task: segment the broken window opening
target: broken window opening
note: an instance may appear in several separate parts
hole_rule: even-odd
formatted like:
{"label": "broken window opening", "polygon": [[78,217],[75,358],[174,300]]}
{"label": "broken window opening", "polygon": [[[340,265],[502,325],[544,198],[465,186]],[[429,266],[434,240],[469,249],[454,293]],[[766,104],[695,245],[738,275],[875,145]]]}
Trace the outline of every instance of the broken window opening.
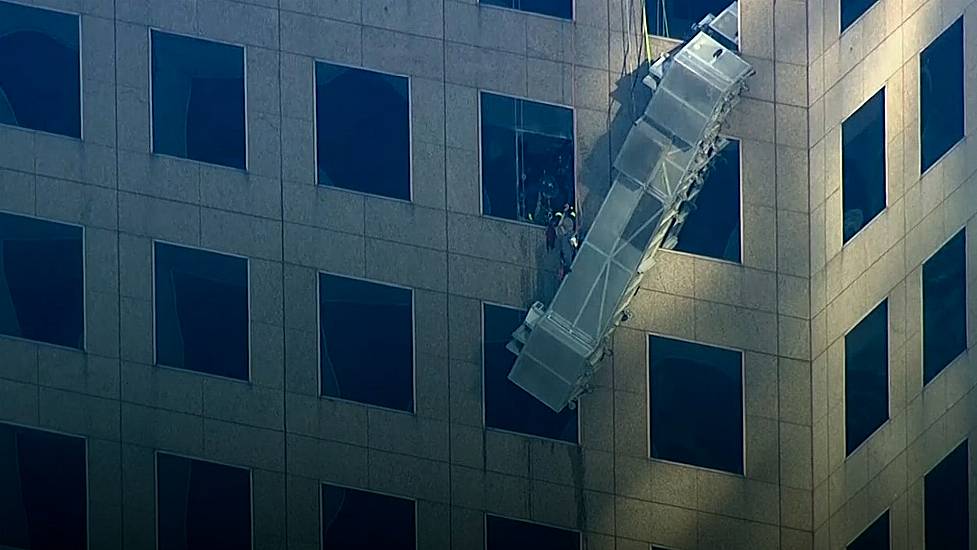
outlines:
{"label": "broken window opening", "polygon": [[549,225],[557,213],[575,204],[575,178],[573,124],[573,111],[567,108],[483,92],[481,98],[482,199],[484,215],[543,225]]}

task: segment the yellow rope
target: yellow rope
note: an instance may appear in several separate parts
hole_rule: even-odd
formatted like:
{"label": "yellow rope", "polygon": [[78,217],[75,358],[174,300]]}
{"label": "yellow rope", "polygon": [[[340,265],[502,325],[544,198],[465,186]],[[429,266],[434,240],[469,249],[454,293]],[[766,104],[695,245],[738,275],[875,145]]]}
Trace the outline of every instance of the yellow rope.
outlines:
{"label": "yellow rope", "polygon": [[640,0],[642,3],[642,26],[645,44],[645,54],[648,60],[649,67],[653,61],[651,55],[651,40],[648,26],[647,9],[647,0]]}

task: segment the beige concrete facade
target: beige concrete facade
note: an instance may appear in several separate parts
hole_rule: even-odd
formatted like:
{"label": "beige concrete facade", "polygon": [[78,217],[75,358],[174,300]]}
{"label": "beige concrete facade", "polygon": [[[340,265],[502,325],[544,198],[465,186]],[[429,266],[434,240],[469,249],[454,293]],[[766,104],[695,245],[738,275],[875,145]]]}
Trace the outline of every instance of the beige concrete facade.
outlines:
{"label": "beige concrete facade", "polygon": [[[0,210],[85,225],[87,351],[68,350],[0,336],[0,420],[88,437],[90,549],[154,548],[154,452],[160,450],[252,468],[254,549],[319,549],[318,486],[322,481],[416,499],[419,549],[480,550],[484,545],[484,513],[579,530],[588,550],[648,550],[651,544],[675,550],[838,550],[887,508],[893,511],[893,549],[923,549],[922,475],[966,436],[977,442],[977,358],[966,353],[922,389],[920,264],[965,224],[977,236],[977,3],[960,0],[881,0],[840,37],[837,0],[741,0],[742,53],[758,70],[727,131],[742,142],[742,264],[667,251],[645,280],[592,392],[581,400],[579,446],[484,428],[482,403],[481,314],[483,302],[525,307],[556,288],[556,262],[545,254],[542,228],[480,216],[478,94],[483,90],[571,106],[576,124],[578,190],[584,223],[592,219],[610,184],[611,164],[629,125],[627,77],[644,57],[639,0],[576,0],[574,22],[481,5],[474,0],[16,0],[82,14],[83,140],[0,126]],[[247,256],[250,268],[252,375],[248,384],[153,365],[152,248],[153,239]],[[318,396],[316,275],[319,270],[414,288],[416,412],[411,415]],[[412,202],[315,186],[313,61],[318,59],[410,76],[412,125]],[[150,153],[149,28],[241,44],[246,47],[248,171],[234,170]],[[745,475],[738,476],[649,459],[647,335],[665,335],[744,351]],[[922,177],[918,172],[918,52],[961,14],[966,18],[967,137]],[[840,122],[883,85],[887,87],[888,209],[845,246],[841,244]],[[890,298],[890,421],[847,460],[844,449],[844,333],[885,296]],[[977,237],[968,238],[969,347],[977,345]],[[971,547],[977,549],[977,454],[971,445]]]}

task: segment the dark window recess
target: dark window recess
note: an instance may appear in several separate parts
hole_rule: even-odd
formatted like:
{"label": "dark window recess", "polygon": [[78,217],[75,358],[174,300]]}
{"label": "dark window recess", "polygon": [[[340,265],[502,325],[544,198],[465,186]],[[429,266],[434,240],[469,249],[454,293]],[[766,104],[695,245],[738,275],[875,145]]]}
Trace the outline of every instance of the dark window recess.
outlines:
{"label": "dark window recess", "polygon": [[248,469],[223,465],[205,461],[157,453],[157,550],[250,550],[252,545],[251,508],[251,475]]}
{"label": "dark window recess", "polygon": [[843,32],[863,14],[875,4],[878,0],[840,0],[841,23],[840,30]]}
{"label": "dark window recess", "polygon": [[81,138],[81,98],[79,44],[79,16],[0,1],[0,123],[78,138]]}
{"label": "dark window recess", "polygon": [[651,457],[739,474],[744,472],[743,443],[744,434],[743,421],[742,356],[740,352],[650,335],[649,346],[650,423]]}
{"label": "dark window recess", "polygon": [[966,253],[965,230],[961,230],[945,244],[928,260],[923,264],[922,275],[923,310],[923,359],[924,385],[928,383],[957,357],[967,349]]}
{"label": "dark window recess", "polygon": [[675,250],[739,263],[741,259],[740,248],[740,149],[738,140],[730,140],[728,145],[717,155],[700,192],[693,198],[695,207],[690,213],[681,229]]}
{"label": "dark window recess", "polygon": [[732,3],[728,0],[645,0],[647,23],[647,27],[649,34],[684,40],[693,37],[692,26],[700,22],[707,14],[718,15]]}
{"label": "dark window recess", "polygon": [[0,334],[53,344],[82,349],[84,334],[84,290],[82,228],[74,226],[15,215],[0,213]]}
{"label": "dark window recess", "polygon": [[320,274],[319,282],[320,348],[320,382],[322,395],[406,411],[414,411],[413,382],[414,367],[412,290],[327,274]]}
{"label": "dark window recess", "polygon": [[155,247],[155,308],[156,360],[157,364],[243,380],[249,379],[249,323],[248,268],[246,259],[195,249],[156,242]]}
{"label": "dark window recess", "polygon": [[498,6],[528,12],[551,16],[571,20],[573,17],[573,0],[479,0],[482,4]]}
{"label": "dark window recess", "polygon": [[970,546],[970,520],[969,491],[968,444],[965,440],[925,476],[924,489],[925,546],[929,550],[968,550]]}
{"label": "dark window recess", "polygon": [[321,497],[322,523],[322,548],[329,550],[359,550],[372,549],[397,550],[413,550],[416,546],[415,504],[412,500],[363,491],[327,485],[323,485]]}
{"label": "dark window recess", "polygon": [[484,308],[483,327],[484,333],[483,354],[485,406],[485,426],[526,434],[577,443],[578,439],[578,421],[577,410],[566,409],[556,413],[509,380],[508,375],[515,361],[515,357],[506,347],[514,330],[521,324],[527,313],[523,310],[486,304]]}
{"label": "dark window recess", "polygon": [[886,203],[885,114],[885,94],[883,88],[842,123],[842,192],[843,214],[843,239],[846,243],[860,230],[885,209]]}
{"label": "dark window recess", "polygon": [[242,47],[160,32],[153,30],[152,35],[152,108],[153,152],[242,169],[246,167],[245,85],[244,80],[244,51]]}
{"label": "dark window recess", "polygon": [[409,87],[407,78],[320,62],[316,64],[316,115],[318,184],[406,200],[410,200],[410,130]]}
{"label": "dark window recess", "polygon": [[888,403],[888,320],[887,300],[879,305],[852,329],[845,335],[845,384],[846,450],[849,455],[889,418]]}
{"label": "dark window recess", "polygon": [[486,550],[540,549],[555,550],[580,550],[580,536],[578,532],[528,522],[509,519],[486,514]]}
{"label": "dark window recess", "polygon": [[920,53],[920,147],[921,173],[924,172],[964,137],[964,72],[963,20],[962,16]]}
{"label": "dark window recess", "polygon": [[481,93],[481,157],[483,214],[491,216],[545,225],[554,212],[562,210],[563,205],[575,205],[574,147],[573,111],[567,108],[487,93]]}
{"label": "dark window recess", "polygon": [[42,431],[0,424],[0,547],[27,550],[84,550],[87,546],[87,492],[85,439]]}
{"label": "dark window recess", "polygon": [[890,537],[889,512],[887,511],[868,527],[854,540],[847,546],[847,550],[889,550],[890,546]]}

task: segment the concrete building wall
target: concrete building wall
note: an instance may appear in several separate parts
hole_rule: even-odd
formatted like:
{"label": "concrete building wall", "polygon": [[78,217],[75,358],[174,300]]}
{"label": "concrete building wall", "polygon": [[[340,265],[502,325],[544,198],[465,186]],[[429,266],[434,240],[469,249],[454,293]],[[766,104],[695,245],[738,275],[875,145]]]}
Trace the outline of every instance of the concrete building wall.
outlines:
{"label": "concrete building wall", "polygon": [[[977,96],[972,89],[977,48],[973,30],[977,24],[977,3],[962,1],[881,0],[843,33],[839,32],[838,2],[819,0],[807,2],[809,26],[810,178],[814,489],[815,548],[842,548],[886,510],[890,510],[893,549],[923,549],[923,475],[963,440],[970,439],[971,534],[977,532],[974,443],[977,432],[977,370],[972,349],[977,339],[974,299],[975,292],[974,231],[977,226],[977,190],[974,133]],[[922,378],[922,343],[921,264],[964,226],[968,228],[968,350],[924,388]],[[920,175],[919,52],[962,15],[965,29],[966,137],[924,174]],[[844,246],[841,237],[841,122],[884,85],[886,92],[887,209]],[[885,297],[889,299],[889,385],[890,419],[846,459],[844,436],[844,334]]]}
{"label": "concrete building wall", "polygon": [[[574,23],[481,5],[469,0],[17,0],[82,14],[83,140],[74,140],[0,125],[0,210],[85,225],[87,347],[84,353],[0,336],[0,420],[82,435],[89,440],[91,548],[141,549],[155,545],[154,451],[159,450],[253,468],[255,548],[318,549],[318,483],[327,482],[417,499],[418,548],[482,549],[485,512],[581,530],[587,549],[647,550],[651,542],[676,550],[840,548],[886,506],[892,506],[901,548],[921,547],[921,474],[976,425],[975,369],[967,354],[923,392],[919,372],[919,263],[977,210],[970,138],[919,181],[915,53],[964,9],[964,2],[883,0],[839,39],[837,1],[741,0],[742,51],[758,70],[727,131],[742,141],[742,265],[666,251],[644,282],[592,392],[580,404],[580,446],[483,428],[480,316],[483,302],[525,307],[556,288],[556,262],[545,254],[542,228],[480,216],[478,94],[483,89],[575,108],[578,188],[584,223],[592,219],[610,183],[611,162],[630,124],[628,79],[643,56],[639,5],[626,0],[577,0]],[[318,397],[316,274],[320,270],[415,288],[415,415]],[[152,252],[153,239],[246,256],[250,261],[251,380],[248,384],[153,365]],[[315,186],[313,68],[315,59],[410,76],[412,131],[412,202]],[[248,171],[150,154],[149,28],[241,44],[246,47]],[[746,473],[738,476],[649,459],[647,334],[671,336],[744,351]],[[840,121],[885,81],[905,102],[888,108],[889,209],[843,250],[840,239]],[[868,308],[888,294],[895,322],[890,328],[893,419],[861,451],[844,461],[842,335]],[[977,65],[968,34],[968,78]],[[977,257],[977,239],[969,239],[971,265]],[[977,108],[967,108],[970,134]],[[977,269],[970,265],[971,297]]]}

